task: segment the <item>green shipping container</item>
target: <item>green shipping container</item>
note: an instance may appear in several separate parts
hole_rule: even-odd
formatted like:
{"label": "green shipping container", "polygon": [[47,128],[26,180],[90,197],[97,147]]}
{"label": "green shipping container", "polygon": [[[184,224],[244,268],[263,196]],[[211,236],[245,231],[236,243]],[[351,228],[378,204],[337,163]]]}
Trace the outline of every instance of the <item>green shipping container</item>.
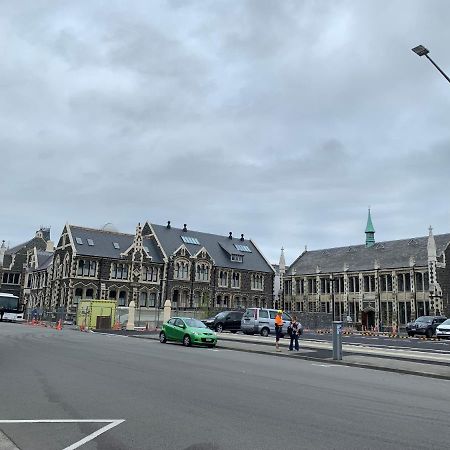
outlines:
{"label": "green shipping container", "polygon": [[77,325],[81,327],[92,329],[111,329],[115,322],[117,302],[112,300],[80,300],[77,309]]}

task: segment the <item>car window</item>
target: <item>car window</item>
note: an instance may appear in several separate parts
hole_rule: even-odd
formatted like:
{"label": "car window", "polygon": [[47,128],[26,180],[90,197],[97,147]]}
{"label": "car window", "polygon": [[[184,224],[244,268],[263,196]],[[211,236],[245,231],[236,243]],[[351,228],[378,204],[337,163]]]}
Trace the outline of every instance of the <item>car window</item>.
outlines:
{"label": "car window", "polygon": [[253,308],[249,309],[247,309],[244,314],[244,318],[253,318],[255,313],[255,309]]}
{"label": "car window", "polygon": [[275,318],[277,314],[277,312],[275,311],[269,311],[270,317],[270,319],[275,319]]}
{"label": "car window", "polygon": [[442,323],[447,320],[444,318],[440,318],[439,320],[438,318],[438,323]]}
{"label": "car window", "polygon": [[282,319],[285,321],[291,321],[291,318],[287,313],[283,313],[282,315]]}
{"label": "car window", "polygon": [[175,320],[175,326],[181,327],[184,326],[184,322],[180,319],[179,318]]}
{"label": "car window", "polygon": [[215,318],[218,319],[223,319],[226,315],[228,313],[224,312],[220,312],[222,313],[217,314]]}
{"label": "car window", "polygon": [[266,319],[270,316],[269,315],[267,310],[260,310],[260,315],[259,313],[260,318],[262,318]]}
{"label": "car window", "polygon": [[167,323],[171,325],[174,325],[176,319],[172,318],[170,319],[169,319]]}
{"label": "car window", "polygon": [[446,320],[441,324],[444,325],[450,325],[450,319],[448,319]]}
{"label": "car window", "polygon": [[206,325],[202,322],[196,319],[188,318],[189,319],[185,319],[186,325],[190,327],[197,328],[206,328]]}

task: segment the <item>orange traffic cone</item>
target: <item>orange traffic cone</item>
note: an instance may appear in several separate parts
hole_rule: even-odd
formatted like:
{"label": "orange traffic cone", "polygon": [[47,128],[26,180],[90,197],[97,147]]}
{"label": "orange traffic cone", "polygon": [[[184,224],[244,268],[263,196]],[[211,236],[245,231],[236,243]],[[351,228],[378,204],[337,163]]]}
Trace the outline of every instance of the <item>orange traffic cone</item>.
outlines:
{"label": "orange traffic cone", "polygon": [[60,319],[57,323],[56,330],[60,331],[62,330],[62,326],[61,321]]}

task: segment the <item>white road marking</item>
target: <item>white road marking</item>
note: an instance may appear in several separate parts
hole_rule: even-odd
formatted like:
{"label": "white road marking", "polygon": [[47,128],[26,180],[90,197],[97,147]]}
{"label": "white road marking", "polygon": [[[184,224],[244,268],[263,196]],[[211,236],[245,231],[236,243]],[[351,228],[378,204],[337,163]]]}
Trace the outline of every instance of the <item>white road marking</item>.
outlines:
{"label": "white road marking", "polygon": [[106,423],[108,424],[94,432],[90,434],[84,438],[65,448],[62,450],[73,450],[96,438],[98,436],[115,427],[119,425],[125,421],[125,419],[83,419],[79,420],[71,419],[29,419],[27,420],[0,420],[0,424],[2,423],[6,424],[33,423]]}

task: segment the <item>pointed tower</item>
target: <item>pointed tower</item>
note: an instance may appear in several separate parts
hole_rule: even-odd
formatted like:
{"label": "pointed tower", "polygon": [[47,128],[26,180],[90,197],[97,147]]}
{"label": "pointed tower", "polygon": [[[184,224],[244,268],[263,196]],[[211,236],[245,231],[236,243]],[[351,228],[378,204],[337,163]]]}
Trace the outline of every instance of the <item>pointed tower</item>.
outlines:
{"label": "pointed tower", "polygon": [[437,277],[437,254],[436,245],[431,225],[429,228],[429,235],[427,244],[428,274],[429,278],[430,312],[436,314],[440,314],[442,311],[442,306],[441,302],[442,298],[442,290],[438,282]]}
{"label": "pointed tower", "polygon": [[4,256],[6,251],[6,247],[5,242],[3,239],[0,249],[0,267],[4,266],[3,265]]}
{"label": "pointed tower", "polygon": [[368,210],[368,215],[367,224],[365,232],[366,236],[366,244],[365,242],[366,247],[372,247],[375,243],[375,237],[374,239],[375,230],[372,223],[370,207]]}

